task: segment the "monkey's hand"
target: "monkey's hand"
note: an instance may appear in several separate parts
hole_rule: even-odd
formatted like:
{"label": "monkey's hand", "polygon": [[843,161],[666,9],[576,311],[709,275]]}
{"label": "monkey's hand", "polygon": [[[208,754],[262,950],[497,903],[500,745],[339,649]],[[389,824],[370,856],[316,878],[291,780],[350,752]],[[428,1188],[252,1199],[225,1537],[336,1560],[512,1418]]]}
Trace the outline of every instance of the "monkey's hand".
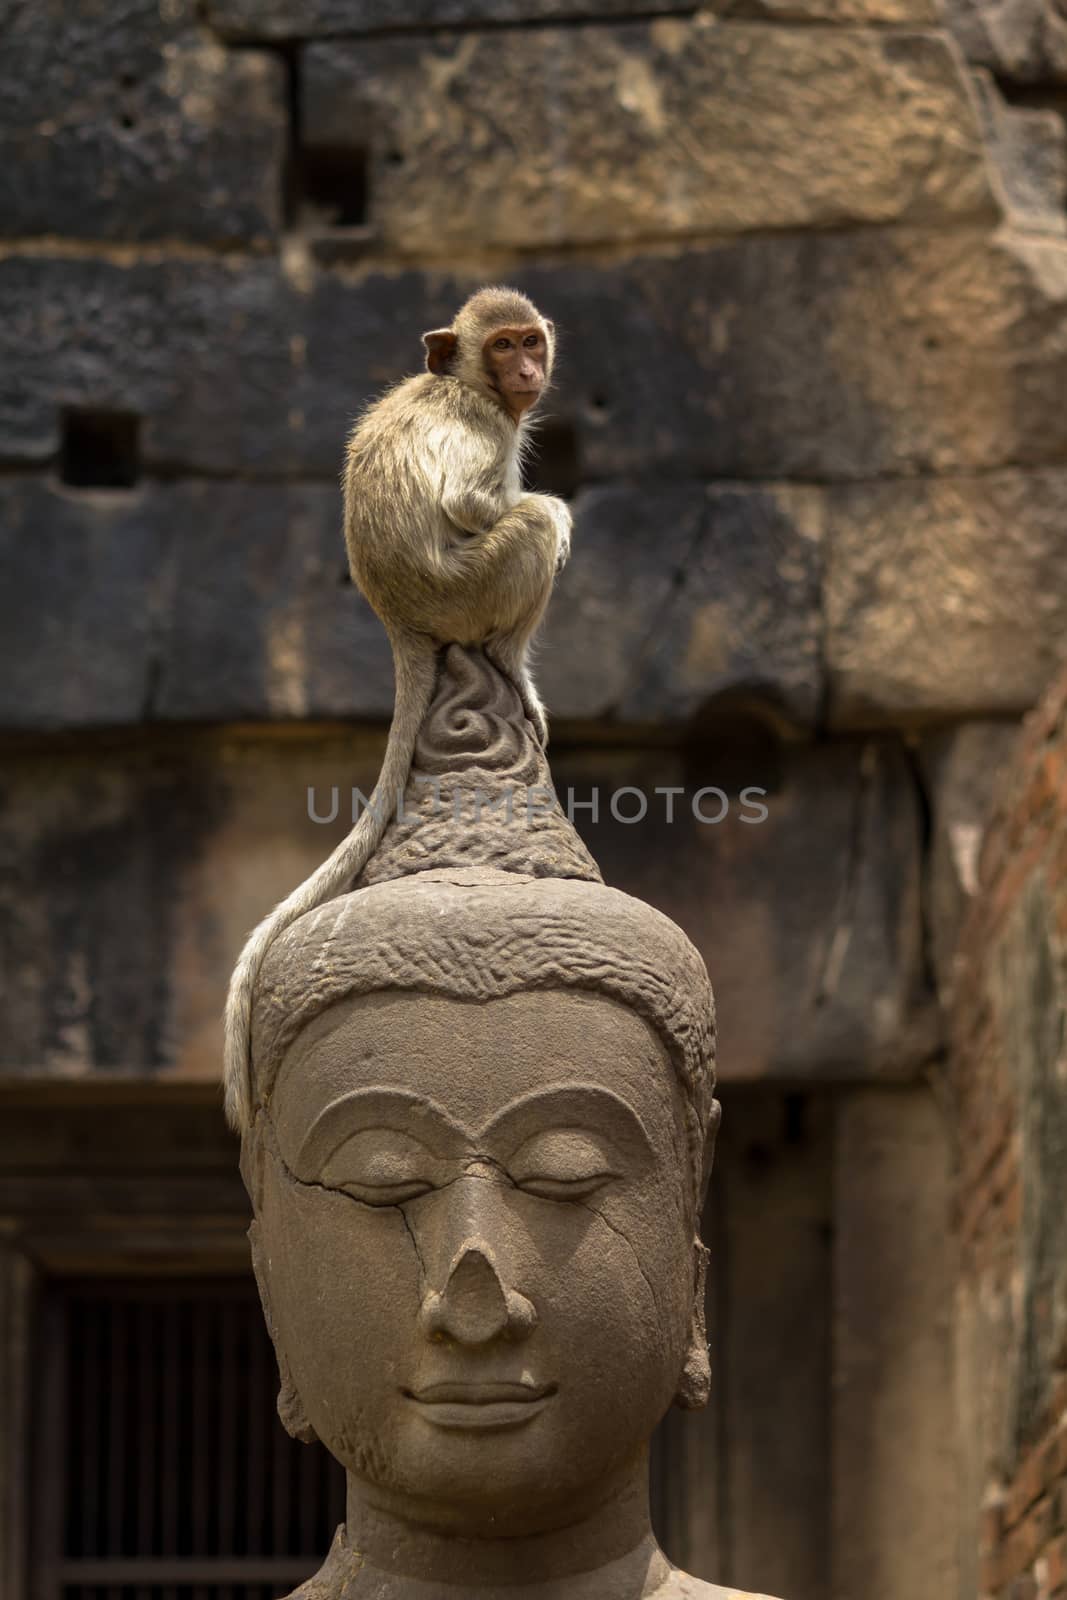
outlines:
{"label": "monkey's hand", "polygon": [[537,495],[537,499],[548,516],[555,530],[557,543],[556,550],[555,571],[557,575],[565,566],[570,554],[573,523],[570,509],[562,499],[548,495]]}

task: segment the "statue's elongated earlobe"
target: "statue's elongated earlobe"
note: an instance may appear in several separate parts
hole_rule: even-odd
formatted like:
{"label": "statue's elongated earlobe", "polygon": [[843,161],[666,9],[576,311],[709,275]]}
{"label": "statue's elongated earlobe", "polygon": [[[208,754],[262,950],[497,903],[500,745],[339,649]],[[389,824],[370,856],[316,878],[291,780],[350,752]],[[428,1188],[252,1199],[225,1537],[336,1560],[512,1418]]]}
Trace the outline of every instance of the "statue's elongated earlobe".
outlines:
{"label": "statue's elongated earlobe", "polygon": [[291,1437],[305,1443],[318,1443],[318,1436],[307,1417],[301,1398],[292,1377],[284,1350],[277,1335],[259,1248],[259,1222],[253,1219],[248,1231],[253,1268],[265,1321],[278,1364],[280,1384],[277,1406],[279,1418]]}
{"label": "statue's elongated earlobe", "polygon": [[674,1404],[683,1410],[697,1410],[706,1405],[710,1394],[711,1372],[706,1333],[705,1294],[707,1265],[710,1253],[700,1239],[694,1239],[694,1293],[689,1343]]}
{"label": "statue's elongated earlobe", "polygon": [[278,1415],[287,1432],[295,1439],[307,1443],[318,1443],[318,1436],[308,1419],[298,1392],[295,1387],[284,1355],[276,1348],[279,1366],[280,1386],[277,1404]]}

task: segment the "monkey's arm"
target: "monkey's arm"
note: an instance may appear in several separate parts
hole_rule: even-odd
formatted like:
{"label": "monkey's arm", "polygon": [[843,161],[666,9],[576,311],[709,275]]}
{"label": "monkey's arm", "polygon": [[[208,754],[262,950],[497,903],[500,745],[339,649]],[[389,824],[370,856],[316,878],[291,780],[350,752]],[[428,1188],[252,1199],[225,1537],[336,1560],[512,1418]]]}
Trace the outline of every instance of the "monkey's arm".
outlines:
{"label": "monkey's arm", "polygon": [[468,618],[470,637],[477,636],[472,623],[479,618],[482,633],[518,631],[528,636],[544,608],[555,574],[569,547],[571,520],[566,504],[552,496],[521,492],[513,451],[491,423],[456,424],[436,434],[439,493],[447,546],[438,578],[451,578]]}
{"label": "monkey's arm", "polygon": [[444,473],[441,498],[441,509],[450,523],[464,534],[477,535],[489,532],[509,508],[511,503],[504,491],[503,475],[498,461],[491,457],[478,462],[476,452],[469,450],[457,461],[453,452]]}
{"label": "monkey's arm", "polygon": [[506,508],[502,494],[476,485],[461,485],[457,483],[453,486],[446,486],[441,502],[443,511],[448,521],[465,534],[474,535],[486,533],[495,525]]}
{"label": "monkey's arm", "polygon": [[550,545],[549,570],[557,574],[569,558],[572,524],[569,509],[558,497],[530,493],[513,499],[504,495],[502,491],[492,492],[470,487],[442,496],[442,508],[449,524],[463,532],[462,546],[472,553],[479,551],[494,564],[503,561],[514,562],[517,545],[540,545],[547,536]]}
{"label": "monkey's arm", "polygon": [[505,486],[508,452],[506,443],[492,423],[487,426],[484,418],[475,414],[461,417],[451,416],[445,426],[434,430],[429,441],[439,486],[440,508],[448,522],[462,534],[470,536],[489,533],[518,496],[508,494]]}
{"label": "monkey's arm", "polygon": [[501,531],[515,520],[510,514],[524,508],[527,517],[518,519],[521,527],[531,515],[540,521],[547,517],[557,532],[555,571],[561,570],[569,557],[572,525],[571,515],[566,503],[556,497],[542,494],[508,496],[499,480],[485,486],[478,484],[446,483],[441,499],[441,507],[448,522],[467,536],[487,535],[495,530]]}

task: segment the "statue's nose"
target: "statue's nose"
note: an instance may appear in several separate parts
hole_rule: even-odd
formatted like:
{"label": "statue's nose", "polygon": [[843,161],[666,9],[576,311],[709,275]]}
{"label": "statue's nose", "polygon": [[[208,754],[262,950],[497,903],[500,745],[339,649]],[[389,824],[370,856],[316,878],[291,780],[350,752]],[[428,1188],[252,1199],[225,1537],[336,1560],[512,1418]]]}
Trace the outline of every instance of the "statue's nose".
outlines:
{"label": "statue's nose", "polygon": [[526,1337],[536,1325],[536,1312],[531,1302],[514,1288],[505,1288],[489,1246],[482,1239],[468,1238],[457,1250],[449,1269],[443,1290],[428,1289],[422,1301],[420,1319],[424,1331],[431,1336],[443,1337],[465,1345],[486,1344],[499,1337],[514,1339]]}

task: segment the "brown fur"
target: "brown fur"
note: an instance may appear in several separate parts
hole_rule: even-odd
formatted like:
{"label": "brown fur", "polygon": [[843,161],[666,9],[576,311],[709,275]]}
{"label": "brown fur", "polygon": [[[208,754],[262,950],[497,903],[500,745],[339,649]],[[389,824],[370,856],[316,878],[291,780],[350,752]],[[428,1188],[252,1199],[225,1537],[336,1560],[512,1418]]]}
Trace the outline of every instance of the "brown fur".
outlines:
{"label": "brown fur", "polygon": [[[566,505],[555,497],[521,492],[520,469],[530,410],[550,382],[555,342],[553,327],[525,297],[509,289],[489,288],[474,295],[449,327],[424,335],[429,371],[403,381],[367,409],[350,435],[344,479],[346,540],[352,577],[387,629],[394,655],[397,694],[388,744],[371,806],[329,858],[254,930],[235,968],[226,1005],[226,1112],[236,1128],[246,1125],[250,1103],[249,1027],[252,991],[266,948],[294,920],[350,887],[378,845],[409,776],[416,738],[434,693],[438,649],[445,643],[481,644],[519,689],[527,713],[543,743],[547,736],[544,712],[530,678],[526,656],[559,569],[569,552],[571,521]],[[493,342],[506,336],[509,348],[498,352]]]}

